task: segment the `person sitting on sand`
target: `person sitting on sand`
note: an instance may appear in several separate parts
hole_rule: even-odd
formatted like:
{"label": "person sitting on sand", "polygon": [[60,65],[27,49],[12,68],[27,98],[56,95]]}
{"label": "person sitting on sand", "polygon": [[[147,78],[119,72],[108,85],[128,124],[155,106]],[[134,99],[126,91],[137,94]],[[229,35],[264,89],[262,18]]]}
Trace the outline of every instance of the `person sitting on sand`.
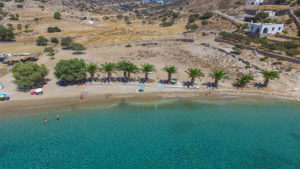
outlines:
{"label": "person sitting on sand", "polygon": [[56,119],[59,120],[60,120],[60,119],[59,115],[56,115]]}

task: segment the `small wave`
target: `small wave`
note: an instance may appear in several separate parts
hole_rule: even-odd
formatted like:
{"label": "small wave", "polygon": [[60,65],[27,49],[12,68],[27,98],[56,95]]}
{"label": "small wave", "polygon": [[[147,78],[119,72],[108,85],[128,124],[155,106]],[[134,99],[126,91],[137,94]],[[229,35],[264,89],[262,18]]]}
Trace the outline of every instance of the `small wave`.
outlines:
{"label": "small wave", "polygon": [[240,98],[237,96],[225,96],[221,97],[218,98],[222,99],[231,99]]}

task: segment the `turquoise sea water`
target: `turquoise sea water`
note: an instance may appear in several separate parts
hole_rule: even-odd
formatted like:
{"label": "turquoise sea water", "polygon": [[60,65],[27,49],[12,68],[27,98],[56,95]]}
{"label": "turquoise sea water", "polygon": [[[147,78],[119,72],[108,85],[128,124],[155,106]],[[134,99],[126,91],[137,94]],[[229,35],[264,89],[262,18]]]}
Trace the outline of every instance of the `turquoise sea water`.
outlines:
{"label": "turquoise sea water", "polygon": [[[0,119],[0,169],[45,168],[67,168],[84,168],[91,169],[95,168],[112,169],[124,168],[129,169],[158,168],[165,169],[169,168],[180,169],[192,168],[207,169],[300,169],[300,103],[293,103],[249,100],[243,101],[215,101],[173,100],[162,103],[133,103],[114,106],[60,112],[61,120],[55,120],[56,112],[21,115]],[[44,124],[42,119],[46,116],[49,124]]]}

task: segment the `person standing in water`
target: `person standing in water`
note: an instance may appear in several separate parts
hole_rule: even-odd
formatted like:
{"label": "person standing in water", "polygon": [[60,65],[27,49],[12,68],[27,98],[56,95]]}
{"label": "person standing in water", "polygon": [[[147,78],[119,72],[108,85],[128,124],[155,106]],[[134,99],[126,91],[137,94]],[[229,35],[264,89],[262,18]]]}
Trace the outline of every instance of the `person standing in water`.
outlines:
{"label": "person standing in water", "polygon": [[44,118],[44,123],[47,124],[47,120],[48,119]]}
{"label": "person standing in water", "polygon": [[58,120],[60,120],[60,118],[58,114],[56,116],[57,121]]}

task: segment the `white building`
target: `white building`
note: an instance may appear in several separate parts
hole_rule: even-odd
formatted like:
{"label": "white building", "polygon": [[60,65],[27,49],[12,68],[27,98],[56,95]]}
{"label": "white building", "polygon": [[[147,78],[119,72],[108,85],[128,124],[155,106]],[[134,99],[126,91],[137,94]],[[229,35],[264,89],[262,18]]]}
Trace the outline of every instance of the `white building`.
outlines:
{"label": "white building", "polygon": [[274,17],[276,14],[276,12],[272,11],[260,11],[260,10],[256,12],[256,14],[261,12],[268,13],[269,17]]}
{"label": "white building", "polygon": [[259,5],[264,3],[264,0],[249,0],[248,3],[248,5]]}
{"label": "white building", "polygon": [[88,24],[91,25],[95,24],[94,21],[90,20],[89,22],[88,20]]}
{"label": "white building", "polygon": [[284,24],[265,23],[250,23],[250,25],[248,29],[249,32],[257,35],[260,36],[271,34],[281,33],[283,31],[284,25]]}

